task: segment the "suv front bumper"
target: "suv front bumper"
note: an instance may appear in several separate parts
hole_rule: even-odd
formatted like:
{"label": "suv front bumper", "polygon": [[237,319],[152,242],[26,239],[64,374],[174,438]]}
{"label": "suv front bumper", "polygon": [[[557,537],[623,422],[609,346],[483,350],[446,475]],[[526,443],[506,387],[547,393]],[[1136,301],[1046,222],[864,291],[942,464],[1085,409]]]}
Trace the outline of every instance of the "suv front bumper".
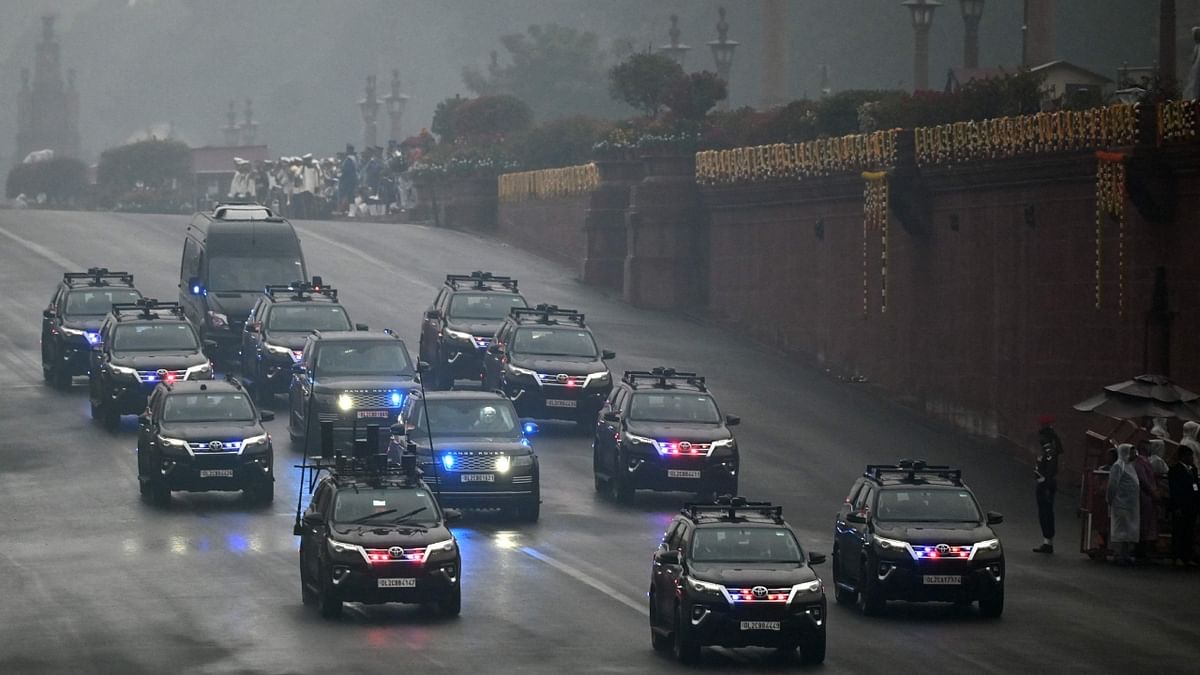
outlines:
{"label": "suv front bumper", "polygon": [[[823,596],[819,602],[802,604],[751,606],[736,605],[732,606],[725,602],[695,602],[689,607],[684,619],[690,623],[689,630],[700,644],[730,647],[743,647],[752,646],[793,648],[804,639],[819,637],[825,632],[826,602]],[[780,629],[742,629],[743,621],[754,622],[765,622],[772,626],[777,621]]]}
{"label": "suv front bumper", "polygon": [[[933,561],[917,561],[910,558],[906,559],[877,559],[873,564],[872,573],[883,598],[916,602],[943,602],[974,601],[1003,589],[1005,567],[1003,558],[968,561],[945,560]],[[944,583],[957,578],[959,583]]]}
{"label": "suv front bumper", "polygon": [[218,491],[239,491],[274,481],[273,453],[269,451],[252,454],[236,455],[190,456],[186,454],[165,456],[159,462],[157,469],[160,477],[171,490],[195,492]]}
{"label": "suv front bumper", "polygon": [[733,456],[664,458],[652,453],[622,453],[625,459],[619,469],[626,484],[635,489],[700,493],[711,492],[718,494],[736,494],[739,474],[738,460]]}
{"label": "suv front bumper", "polygon": [[502,382],[502,392],[512,400],[519,416],[540,419],[571,420],[595,420],[611,390],[611,385],[584,387],[546,387],[532,381],[521,381],[515,382],[507,379]]}
{"label": "suv front bumper", "polygon": [[491,473],[492,481],[463,481],[463,475],[489,475],[440,469],[435,472],[432,464],[423,464],[423,481],[438,495],[439,504],[449,507],[475,509],[498,508],[526,502],[540,498],[540,485],[538,473],[510,474]]}
{"label": "suv front bumper", "polygon": [[[344,601],[370,604],[393,603],[407,603],[411,604],[432,602],[447,596],[459,587],[462,561],[456,559],[423,564],[419,569],[404,569],[398,565],[375,565],[367,566],[357,563],[350,566],[334,560],[331,571],[335,596]],[[412,587],[379,587],[379,579],[415,579]]]}

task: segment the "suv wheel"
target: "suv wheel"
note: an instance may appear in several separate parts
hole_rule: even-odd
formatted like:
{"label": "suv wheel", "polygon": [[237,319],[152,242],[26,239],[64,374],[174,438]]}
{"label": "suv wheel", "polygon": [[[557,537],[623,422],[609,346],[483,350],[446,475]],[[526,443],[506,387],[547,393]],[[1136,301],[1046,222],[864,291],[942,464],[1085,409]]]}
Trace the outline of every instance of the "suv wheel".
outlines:
{"label": "suv wheel", "polygon": [[988,618],[997,618],[1001,616],[1004,606],[1004,593],[1003,586],[997,589],[980,597],[979,602],[979,606],[981,615]]}
{"label": "suv wheel", "polygon": [[319,573],[320,577],[319,584],[318,602],[320,615],[325,618],[329,619],[338,618],[342,614],[343,606],[343,601],[336,595],[336,591],[333,585],[331,572],[327,569],[322,569]]}
{"label": "suv wheel", "polygon": [[620,466],[607,481],[608,493],[611,499],[618,503],[627,503],[632,500],[634,492],[633,488],[629,485],[620,472]]}
{"label": "suv wheel", "polygon": [[817,633],[803,637],[800,642],[800,659],[802,664],[807,665],[814,665],[823,663],[826,651],[826,635],[823,629]]}
{"label": "suv wheel", "polygon": [[257,484],[245,487],[242,494],[254,504],[266,506],[272,503],[274,498],[274,482],[268,479],[266,479]]}
{"label": "suv wheel", "polygon": [[112,403],[110,403],[99,406],[100,421],[104,429],[114,433],[119,430],[120,422],[120,415],[114,407]]}
{"label": "suv wheel", "polygon": [[886,605],[878,585],[870,571],[868,561],[864,560],[860,572],[858,587],[858,606],[864,616],[876,616],[882,613]]}
{"label": "suv wheel", "polygon": [[657,630],[659,622],[656,615],[656,600],[652,591],[649,595],[649,618],[651,641],[652,648],[656,651],[668,651],[672,646],[672,641],[669,634],[662,633]]}
{"label": "suv wheel", "polygon": [[515,508],[515,517],[519,522],[528,523],[535,523],[539,520],[540,512],[540,496],[536,493],[532,496],[521,500]]}
{"label": "suv wheel", "polygon": [[852,605],[856,603],[857,599],[857,593],[846,588],[842,585],[844,582],[839,571],[841,568],[840,555],[839,551],[835,548],[832,554],[832,577],[835,599],[838,604],[845,605]]}
{"label": "suv wheel", "polygon": [[597,493],[603,494],[607,486],[606,481],[600,477],[599,473],[594,473],[594,488]]}
{"label": "suv wheel", "polygon": [[460,615],[461,611],[461,585],[456,585],[453,590],[437,600],[437,607],[440,613],[446,616],[456,617]]}
{"label": "suv wheel", "polygon": [[681,608],[677,606],[675,610],[675,615],[672,646],[673,654],[678,662],[686,664],[694,662],[700,655],[700,646],[692,636],[686,619],[683,615]]}
{"label": "suv wheel", "polygon": [[148,488],[150,500],[153,505],[162,508],[169,506],[171,499],[171,491],[165,482],[161,480],[153,480],[149,481]]}

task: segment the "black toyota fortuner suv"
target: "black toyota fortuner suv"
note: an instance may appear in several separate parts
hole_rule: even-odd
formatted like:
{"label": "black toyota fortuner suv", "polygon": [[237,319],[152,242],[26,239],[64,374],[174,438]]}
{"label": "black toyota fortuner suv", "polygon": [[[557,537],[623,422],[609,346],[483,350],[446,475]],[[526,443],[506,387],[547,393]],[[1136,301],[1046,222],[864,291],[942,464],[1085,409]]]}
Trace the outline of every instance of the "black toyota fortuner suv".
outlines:
{"label": "black toyota fortuner suv", "polygon": [[[527,437],[538,431],[535,423],[520,420],[510,401],[498,392],[458,391],[428,391],[423,396],[414,396],[405,404],[398,423],[394,428],[389,452],[393,459],[398,458],[408,443],[413,444],[426,481],[437,490],[439,502],[447,506],[463,508],[499,508],[510,517],[523,522],[537,522],[540,511],[540,473],[538,459]],[[430,452],[430,436],[434,452]]]}
{"label": "black toyota fortuner suv", "polygon": [[302,603],[317,605],[322,616],[333,619],[341,614],[344,602],[434,604],[444,615],[455,616],[460,613],[462,561],[458,545],[447,524],[459,516],[453,509],[442,509],[421,477],[410,454],[404,463],[381,465],[345,457],[332,461],[315,460],[307,466],[301,481],[316,485],[307,508],[297,520],[294,533],[301,538],[299,554]]}
{"label": "black toyota fortuner suv", "polygon": [[766,646],[788,653],[800,650],[802,663],[815,664],[824,661],[826,641],[826,601],[822,582],[811,566],[825,561],[823,554],[805,554],[790,526],[782,519],[782,508],[766,502],[752,502],[740,497],[726,497],[709,504],[687,504],[670,524],[653,559],[649,598],[649,614],[652,648],[662,651],[671,650],[680,662],[694,661],[703,645],[734,647]]}
{"label": "black toyota fortuner suv", "polygon": [[125,272],[111,272],[106,268],[93,267],[86,272],[69,272],[64,274],[43,314],[41,338],[42,369],[45,381],[59,388],[69,388],[75,375],[88,375],[90,351],[99,341],[101,323],[114,304],[134,303],[143,296],[135,287],[133,275]]}
{"label": "black toyota fortuner suv", "polygon": [[977,600],[983,616],[999,617],[1004,605],[1005,558],[998,535],[989,526],[1003,522],[1001,514],[982,511],[972,491],[962,482],[960,470],[944,466],[932,466],[918,460],[906,460],[895,465],[871,465],[854,484],[836,518],[833,557],[833,577],[837,602],[844,604],[858,604],[865,615],[882,613],[887,600],[954,602],[963,606]]}
{"label": "black toyota fortuner suv", "polygon": [[264,504],[272,501],[274,489],[273,451],[270,436],[260,423],[274,419],[273,412],[256,410],[247,391],[235,380],[215,381],[160,383],[150,395],[146,411],[139,417],[138,450],[138,481],[142,496],[158,505],[167,505],[172,491],[241,491],[253,501]]}
{"label": "black toyota fortuner suv", "polygon": [[467,275],[459,274],[447,275],[443,286],[426,312],[422,324],[419,346],[420,359],[431,366],[430,378],[426,385],[449,390],[456,379],[482,380],[484,355],[493,338],[513,307],[522,308],[527,306],[526,300],[518,291],[518,281],[510,277],[479,271]]}
{"label": "black toyota fortuner suv", "polygon": [[195,329],[185,318],[177,303],[163,303],[151,298],[144,298],[135,303],[119,303],[112,306],[100,329],[99,340],[91,352],[89,374],[89,395],[92,417],[111,430],[116,430],[121,415],[141,413],[145,410],[149,393],[161,382],[213,379],[213,369]]}
{"label": "black toyota fortuner suv", "polygon": [[580,428],[591,431],[598,413],[612,389],[612,376],[605,362],[616,357],[613,352],[599,349],[582,313],[572,309],[561,309],[552,305],[539,305],[535,308],[513,308],[486,352],[484,389],[501,391],[511,398],[519,414],[526,417],[575,421]]}
{"label": "black toyota fortuner suv", "polygon": [[718,495],[738,493],[739,449],[729,428],[741,421],[734,415],[722,415],[702,376],[659,366],[651,371],[627,371],[614,388],[602,409],[593,440],[593,465],[596,490],[618,501],[627,501],[636,489],[690,492],[711,499]]}

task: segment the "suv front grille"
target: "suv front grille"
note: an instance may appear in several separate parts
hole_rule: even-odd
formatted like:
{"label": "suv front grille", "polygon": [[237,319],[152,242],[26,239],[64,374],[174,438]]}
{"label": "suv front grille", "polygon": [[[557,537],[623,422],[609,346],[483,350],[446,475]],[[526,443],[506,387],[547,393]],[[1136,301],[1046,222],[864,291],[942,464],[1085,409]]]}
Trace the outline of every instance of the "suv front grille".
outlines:
{"label": "suv front grille", "polygon": [[215,441],[195,442],[189,442],[189,448],[194,453],[212,454],[225,453],[235,453],[241,450],[242,441],[225,441],[213,440]]}
{"label": "suv front grille", "polygon": [[[404,401],[404,393],[390,390],[348,390],[344,393],[350,397],[353,408],[358,409],[398,408]],[[393,401],[393,393],[399,394],[398,400]]]}
{"label": "suv front grille", "polygon": [[765,593],[761,596],[754,594],[754,587],[741,588],[727,587],[726,589],[731,599],[737,603],[786,603],[791,591],[791,587],[781,588],[766,588]]}
{"label": "suv front grille", "polygon": [[571,387],[581,387],[585,385],[588,376],[576,376],[557,374],[537,373],[538,382],[543,385]]}
{"label": "suv front grille", "polygon": [[393,555],[390,549],[386,548],[366,548],[364,549],[368,562],[372,564],[401,563],[422,563],[426,556],[426,551],[425,547],[402,547],[398,557]]}
{"label": "suv front grille", "polygon": [[443,464],[441,468],[448,471],[457,472],[489,472],[496,471],[496,466],[497,458],[501,455],[455,455],[453,464],[448,468]]}
{"label": "suv front grille", "polygon": [[487,349],[490,345],[493,339],[492,337],[477,336],[473,336],[473,341],[477,348],[482,349]]}
{"label": "suv front grille", "polygon": [[187,373],[187,369],[181,370],[155,370],[137,371],[137,375],[140,382],[145,383],[153,383],[172,379],[177,380],[185,380]]}

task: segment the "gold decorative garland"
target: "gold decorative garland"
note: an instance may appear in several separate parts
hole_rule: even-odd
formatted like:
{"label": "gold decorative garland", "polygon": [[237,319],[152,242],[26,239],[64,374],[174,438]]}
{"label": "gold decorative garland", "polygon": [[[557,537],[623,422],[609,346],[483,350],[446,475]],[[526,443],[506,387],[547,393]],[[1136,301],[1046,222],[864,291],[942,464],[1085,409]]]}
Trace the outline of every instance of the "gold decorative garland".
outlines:
{"label": "gold decorative garland", "polygon": [[892,168],[896,162],[898,129],[870,133],[820,139],[801,143],[742,147],[724,150],[703,151],[696,154],[696,181],[703,185],[730,184],[785,179],[798,179],[847,172]]}
{"label": "gold decorative garland", "polygon": [[1118,225],[1117,267],[1118,283],[1117,300],[1119,317],[1124,317],[1125,313],[1125,194],[1126,168],[1124,162],[1127,156],[1121,153],[1097,152],[1096,214],[1095,309],[1101,310],[1103,220],[1107,216],[1114,217]]}
{"label": "gold decorative garland", "polygon": [[1200,105],[1196,100],[1174,100],[1159,104],[1157,111],[1157,135],[1159,144],[1196,138],[1197,133],[1197,118]]}
{"label": "gold decorative garland", "polygon": [[863,313],[865,318],[869,311],[869,276],[868,239],[870,230],[877,228],[880,232],[881,249],[880,262],[880,313],[886,313],[888,301],[887,295],[888,239],[888,192],[887,171],[865,172],[861,174],[865,181],[864,198],[863,261]]}
{"label": "gold decorative garland", "polygon": [[533,199],[546,199],[583,194],[594,190],[600,183],[599,171],[593,162],[585,165],[503,174],[498,177],[498,191],[500,202],[515,202]]}
{"label": "gold decorative garland", "polygon": [[1134,144],[1137,138],[1138,106],[1131,104],[1117,104],[1109,106],[1080,111],[1061,111],[975,121],[968,121],[913,129],[917,164],[922,166],[943,165],[1061,151],[1094,149]]}

